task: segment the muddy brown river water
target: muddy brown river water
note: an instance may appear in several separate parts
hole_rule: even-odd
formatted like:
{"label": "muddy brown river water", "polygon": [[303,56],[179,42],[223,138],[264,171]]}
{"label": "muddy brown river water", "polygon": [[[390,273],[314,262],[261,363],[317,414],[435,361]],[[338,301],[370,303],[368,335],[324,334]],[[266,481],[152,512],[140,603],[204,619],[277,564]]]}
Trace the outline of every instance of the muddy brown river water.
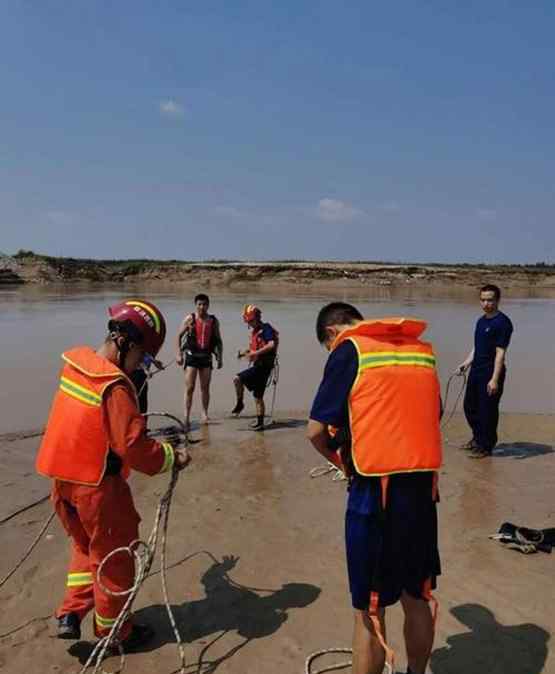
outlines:
{"label": "muddy brown river water", "polygon": [[[60,365],[59,355],[64,349],[84,342],[96,347],[105,335],[106,307],[123,297],[120,289],[107,289],[83,292],[34,288],[0,291],[1,374],[3,383],[0,392],[0,433],[38,427],[44,423]],[[220,294],[212,294],[211,310],[220,318],[225,347],[225,368],[213,374],[212,407],[214,415],[221,415],[233,405],[232,375],[244,365],[235,358],[236,350],[245,346],[248,336],[240,311],[245,302],[256,302],[263,310],[263,317],[279,330],[281,375],[275,409],[308,410],[326,355],[315,341],[314,324],[318,309],[332,297]],[[508,355],[509,372],[502,405],[504,411],[545,413],[555,409],[555,299],[531,299],[505,300],[500,307],[513,319],[515,331]],[[444,387],[450,373],[467,354],[472,345],[474,323],[479,314],[479,303],[472,297],[440,297],[420,296],[412,290],[410,295],[379,288],[358,297],[337,297],[355,303],[365,316],[408,315],[423,318],[430,324],[425,336],[435,344],[440,374]],[[174,340],[181,318],[191,309],[192,298],[179,293],[157,292],[133,289],[134,293],[149,297],[160,306],[167,319],[168,337],[161,353],[162,361],[174,358]],[[151,408],[181,409],[182,373],[175,365],[151,381]],[[199,413],[198,400],[193,411]]]}

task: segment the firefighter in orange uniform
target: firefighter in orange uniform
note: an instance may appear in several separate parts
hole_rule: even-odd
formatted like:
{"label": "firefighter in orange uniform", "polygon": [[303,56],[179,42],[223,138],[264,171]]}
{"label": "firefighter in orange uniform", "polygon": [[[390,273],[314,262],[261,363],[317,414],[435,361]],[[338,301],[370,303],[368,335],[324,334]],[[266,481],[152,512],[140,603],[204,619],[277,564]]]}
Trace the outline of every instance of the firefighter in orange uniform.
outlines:
{"label": "firefighter in orange uniform", "polygon": [[[53,479],[52,498],[57,515],[72,541],[72,551],[64,600],[56,612],[59,639],[80,639],[81,623],[86,614],[94,608],[94,631],[97,638],[108,634],[127,598],[106,593],[97,581],[97,571],[104,557],[118,547],[127,546],[138,537],[139,517],[126,479],[132,469],[151,475],[185,467],[190,459],[185,449],[176,449],[168,442],[158,442],[145,436],[145,420],[139,412],[135,390],[129,376],[140,364],[146,355],[155,358],[165,339],[166,329],[164,318],[155,305],[144,300],[129,300],[109,308],[108,336],[97,351],[85,345],[64,352],[59,388],[55,396],[36,464],[39,473]],[[103,568],[101,583],[113,593],[130,589],[134,580],[134,561],[123,551],[111,557]],[[121,628],[118,639],[126,652],[139,647],[153,636],[154,630],[146,625],[135,624],[130,618]]]}

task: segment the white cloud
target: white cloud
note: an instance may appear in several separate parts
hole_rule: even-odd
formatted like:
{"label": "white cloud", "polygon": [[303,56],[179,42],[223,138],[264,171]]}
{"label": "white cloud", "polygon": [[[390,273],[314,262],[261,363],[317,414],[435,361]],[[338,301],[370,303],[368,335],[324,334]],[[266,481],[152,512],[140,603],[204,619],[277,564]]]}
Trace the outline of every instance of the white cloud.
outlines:
{"label": "white cloud", "polygon": [[176,118],[180,118],[184,116],[184,107],[172,99],[168,99],[160,102],[159,105],[160,114],[166,117]]}
{"label": "white cloud", "polygon": [[319,200],[316,210],[317,217],[326,222],[350,222],[364,213],[350,204],[340,200],[329,198],[324,198]]}

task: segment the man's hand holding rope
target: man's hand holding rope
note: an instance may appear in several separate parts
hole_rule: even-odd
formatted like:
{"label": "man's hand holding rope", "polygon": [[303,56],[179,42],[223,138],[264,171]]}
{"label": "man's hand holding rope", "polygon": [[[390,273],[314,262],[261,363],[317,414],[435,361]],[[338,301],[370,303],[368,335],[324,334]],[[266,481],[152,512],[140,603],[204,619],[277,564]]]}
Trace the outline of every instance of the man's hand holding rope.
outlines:
{"label": "man's hand holding rope", "polygon": [[164,434],[163,440],[171,444],[174,450],[174,464],[177,469],[180,470],[184,469],[190,462],[191,458],[186,448],[180,447],[179,446],[183,441],[183,432],[177,428],[172,428]]}
{"label": "man's hand holding rope", "polygon": [[174,452],[175,462],[174,464],[178,470],[182,470],[191,462],[191,458],[187,450],[183,448],[177,450],[174,446]]}

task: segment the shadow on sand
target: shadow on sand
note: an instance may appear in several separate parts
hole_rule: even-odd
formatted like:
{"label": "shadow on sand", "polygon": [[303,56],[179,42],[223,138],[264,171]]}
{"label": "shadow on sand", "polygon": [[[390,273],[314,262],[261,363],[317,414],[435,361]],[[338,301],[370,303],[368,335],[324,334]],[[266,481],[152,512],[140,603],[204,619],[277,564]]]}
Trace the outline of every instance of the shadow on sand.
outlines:
{"label": "shadow on sand", "polygon": [[[214,635],[203,647],[197,662],[187,666],[189,674],[210,674],[252,640],[267,637],[275,633],[288,618],[289,610],[307,606],[316,600],[322,590],[316,586],[303,583],[288,583],[276,590],[247,587],[234,582],[227,574],[239,561],[239,557],[225,556],[221,562],[208,553],[214,562],[200,579],[206,593],[204,599],[171,606],[183,642],[188,643]],[[140,609],[134,615],[135,622],[155,626],[156,634],[153,640],[141,648],[139,652],[151,652],[168,643],[175,643],[175,636],[169,622],[165,605],[161,604]],[[236,633],[241,641],[222,655],[206,659],[210,648],[230,632]],[[93,646],[85,642],[77,642],[68,651],[84,665]]]}
{"label": "shadow on sand", "polygon": [[[284,419],[279,419],[266,422],[263,431],[264,433],[275,430],[282,429],[290,429],[303,427],[307,425],[307,420],[296,419],[292,418],[286,418]],[[253,432],[252,426],[256,424],[252,421],[248,426],[237,428],[241,432]],[[246,419],[250,417],[242,417]]]}
{"label": "shadow on sand", "polygon": [[550,637],[547,631],[532,623],[506,626],[497,622],[493,613],[486,607],[476,604],[464,604],[451,609],[451,613],[470,630],[447,638],[447,646],[434,651],[431,656],[430,669],[435,674],[462,674],[467,672],[474,674],[541,674],[547,655],[547,643]]}
{"label": "shadow on sand", "polygon": [[531,442],[514,442],[510,443],[501,443],[497,445],[493,452],[493,456],[497,458],[506,458],[524,459],[543,455],[553,453],[555,452],[554,448],[550,445]]}
{"label": "shadow on sand", "polygon": [[273,420],[273,422],[266,427],[265,430],[272,430],[284,428],[292,429],[307,426],[307,419],[302,419],[287,418],[283,419],[279,419]]}

